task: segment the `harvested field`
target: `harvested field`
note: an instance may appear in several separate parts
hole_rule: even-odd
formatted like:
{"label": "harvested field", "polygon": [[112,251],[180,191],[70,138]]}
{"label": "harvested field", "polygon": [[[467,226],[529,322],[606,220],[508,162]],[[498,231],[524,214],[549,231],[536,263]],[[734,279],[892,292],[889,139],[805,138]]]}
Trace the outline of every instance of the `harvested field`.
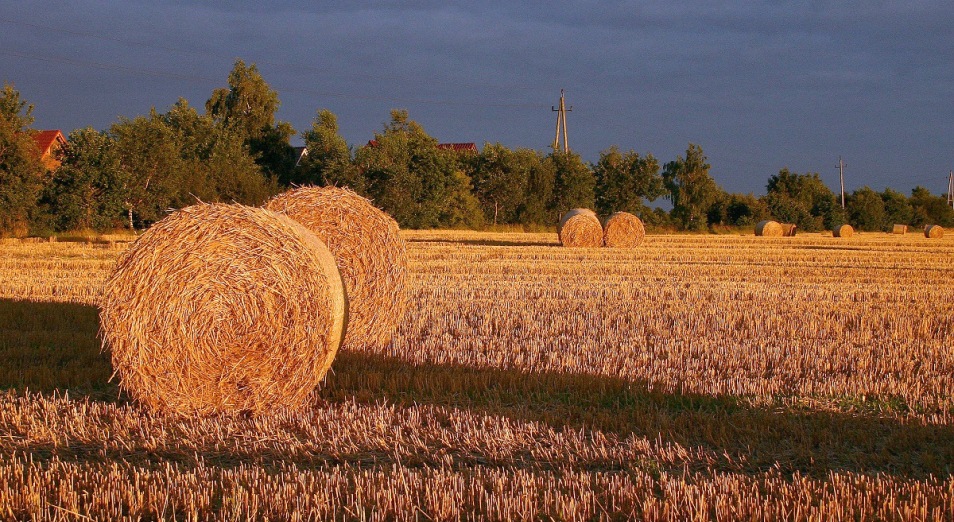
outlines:
{"label": "harvested field", "polygon": [[554,234],[492,234],[465,232],[407,232],[410,304],[392,344],[372,350],[341,352],[312,406],[302,413],[279,411],[267,416],[174,417],[147,413],[109,384],[109,356],[98,352],[96,307],[103,281],[122,247],[63,243],[0,245],[0,392],[0,517],[54,519],[220,518],[453,519],[475,513],[491,519],[846,519],[933,520],[954,518],[954,290],[954,238],[928,239],[920,235],[865,234],[846,241],[807,232],[780,243],[750,236],[654,236],[637,249],[564,250]]}

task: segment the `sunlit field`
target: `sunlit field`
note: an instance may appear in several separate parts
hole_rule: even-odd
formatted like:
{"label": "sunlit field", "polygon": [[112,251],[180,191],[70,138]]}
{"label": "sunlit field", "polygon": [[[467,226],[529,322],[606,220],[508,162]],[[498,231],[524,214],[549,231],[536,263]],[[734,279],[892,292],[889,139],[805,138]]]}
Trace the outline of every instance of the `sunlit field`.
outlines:
{"label": "sunlit field", "polygon": [[0,254],[0,518],[50,520],[178,519],[485,519],[792,520],[941,520],[954,518],[954,237],[930,240],[920,235],[858,234],[849,239],[812,234],[781,238],[729,235],[650,235],[637,250],[561,248],[555,234],[448,232],[405,232],[411,267],[411,302],[394,342],[380,351],[342,351],[309,410],[265,416],[172,417],[147,413],[119,393],[107,354],[100,351],[97,304],[113,262],[129,243],[3,243]]}

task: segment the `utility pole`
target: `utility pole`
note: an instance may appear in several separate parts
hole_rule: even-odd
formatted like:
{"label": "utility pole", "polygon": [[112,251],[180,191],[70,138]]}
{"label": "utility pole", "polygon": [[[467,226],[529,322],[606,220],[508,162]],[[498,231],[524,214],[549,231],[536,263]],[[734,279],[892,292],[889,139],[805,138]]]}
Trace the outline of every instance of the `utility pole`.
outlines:
{"label": "utility pole", "polygon": [[556,130],[552,146],[555,153],[560,150],[560,138],[561,128],[562,126],[563,140],[563,152],[567,154],[569,153],[566,125],[566,113],[573,110],[572,106],[567,109],[565,105],[565,99],[564,90],[561,89],[559,108],[551,106],[551,110],[558,113],[557,115]]}
{"label": "utility pole", "polygon": [[949,182],[947,200],[948,205],[951,205],[954,209],[954,170],[951,170],[949,176]]}
{"label": "utility pole", "polygon": [[843,170],[846,165],[842,159],[839,155],[839,163],[837,166],[839,170],[841,190],[841,205],[844,210],[845,208],[845,198],[844,181]]}

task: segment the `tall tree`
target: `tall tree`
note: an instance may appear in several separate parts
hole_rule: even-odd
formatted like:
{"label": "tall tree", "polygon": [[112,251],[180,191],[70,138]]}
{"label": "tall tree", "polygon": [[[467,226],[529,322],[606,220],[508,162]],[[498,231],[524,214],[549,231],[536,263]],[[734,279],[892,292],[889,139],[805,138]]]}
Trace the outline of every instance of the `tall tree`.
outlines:
{"label": "tall tree", "polygon": [[834,193],[826,186],[817,173],[799,174],[784,168],[769,178],[765,200],[772,215],[780,221],[797,224],[799,229],[807,231],[819,231],[843,223],[845,218],[839,205],[837,205]]}
{"label": "tall tree", "polygon": [[616,211],[623,211],[645,216],[652,211],[643,201],[653,201],[665,194],[659,163],[651,153],[643,157],[632,150],[622,154],[616,145],[600,153],[600,157],[594,168],[596,179],[596,208],[601,215],[608,215]]}
{"label": "tall tree", "polygon": [[884,221],[881,228],[885,230],[890,230],[894,224],[910,224],[914,217],[914,211],[908,199],[904,194],[889,188],[887,188],[880,194],[884,204]]}
{"label": "tall tree", "polygon": [[849,222],[857,229],[865,231],[877,231],[883,229],[885,218],[885,209],[884,202],[879,194],[867,186],[865,186],[852,192],[849,198],[846,199],[846,211]]}
{"label": "tall tree", "polygon": [[935,196],[927,189],[918,185],[912,191],[912,195],[909,201],[913,210],[912,226],[922,226],[930,224],[934,224],[946,227],[950,227],[954,226],[954,211],[943,196]]}
{"label": "tall tree", "polygon": [[540,153],[533,150],[533,155],[527,155],[530,165],[527,181],[527,186],[522,203],[518,207],[517,214],[519,223],[526,225],[552,225],[554,222],[552,209],[556,182],[555,164]]}
{"label": "tall tree", "polygon": [[339,133],[336,115],[329,110],[324,109],[319,111],[313,121],[311,130],[303,134],[307,153],[292,180],[295,184],[313,184],[323,186],[346,186],[363,195],[366,191],[365,180],[352,162],[351,150],[346,141]]}
{"label": "tall tree", "polygon": [[568,211],[574,208],[588,208],[592,209],[595,205],[595,190],[596,180],[592,170],[584,163],[579,155],[571,152],[554,152],[547,156],[547,161],[553,165],[554,175],[554,186],[551,210],[552,222],[556,223]]}
{"label": "tall tree", "polygon": [[234,128],[243,137],[256,161],[267,175],[277,179],[287,179],[294,167],[295,159],[289,140],[296,132],[288,122],[276,121],[276,114],[280,104],[278,95],[265,81],[259,73],[256,64],[248,66],[241,60],[236,60],[228,78],[228,87],[215,89],[205,106],[207,114],[211,116],[218,122]]}
{"label": "tall tree", "polygon": [[528,149],[512,150],[499,143],[486,143],[476,159],[472,174],[475,193],[484,210],[485,217],[494,224],[503,223],[514,223],[518,221],[518,213],[527,193],[531,172],[540,159],[536,152]]}
{"label": "tall tree", "polygon": [[31,127],[33,106],[21,99],[18,91],[10,84],[5,84],[0,95],[0,235],[22,236],[28,234],[30,225],[37,213],[37,202],[44,183],[45,172],[40,163],[40,152],[34,140]]}
{"label": "tall tree", "polygon": [[463,170],[453,150],[442,150],[437,147],[437,140],[427,134],[419,124],[410,119],[406,110],[393,110],[390,122],[381,133],[376,133],[373,142],[357,150],[355,162],[368,184],[368,192],[374,201],[393,216],[402,227],[416,228],[455,227],[477,227],[483,222],[479,204],[473,194],[470,180]]}
{"label": "tall tree", "polygon": [[707,211],[718,196],[721,190],[709,174],[710,166],[700,146],[690,143],[687,148],[685,157],[680,156],[665,165],[662,175],[665,187],[669,192],[669,198],[673,204],[672,217],[683,230],[704,230],[707,226]]}
{"label": "tall tree", "polygon": [[89,127],[71,132],[59,158],[61,163],[46,191],[45,199],[52,216],[54,229],[61,231],[81,229],[105,230],[123,226],[125,210],[123,196],[119,188],[123,182],[121,167],[114,141],[107,134]]}

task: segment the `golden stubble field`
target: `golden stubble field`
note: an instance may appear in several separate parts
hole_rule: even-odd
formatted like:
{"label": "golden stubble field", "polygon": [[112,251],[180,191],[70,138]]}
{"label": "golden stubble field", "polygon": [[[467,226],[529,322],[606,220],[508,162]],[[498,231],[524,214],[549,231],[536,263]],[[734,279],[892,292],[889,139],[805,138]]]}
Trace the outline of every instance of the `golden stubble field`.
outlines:
{"label": "golden stubble field", "polygon": [[105,519],[460,519],[830,520],[845,519],[930,520],[954,519],[954,237],[931,241],[920,235],[859,234],[849,240],[809,234],[788,238],[741,236],[649,236],[638,250],[560,248],[554,234],[500,234],[465,232],[405,232],[411,264],[411,303],[393,344],[378,352],[340,352],[331,374],[307,411],[266,416],[179,418],[148,414],[118,393],[107,355],[99,352],[97,303],[112,263],[127,244],[0,244],[0,418],[0,518],[48,520]]}

